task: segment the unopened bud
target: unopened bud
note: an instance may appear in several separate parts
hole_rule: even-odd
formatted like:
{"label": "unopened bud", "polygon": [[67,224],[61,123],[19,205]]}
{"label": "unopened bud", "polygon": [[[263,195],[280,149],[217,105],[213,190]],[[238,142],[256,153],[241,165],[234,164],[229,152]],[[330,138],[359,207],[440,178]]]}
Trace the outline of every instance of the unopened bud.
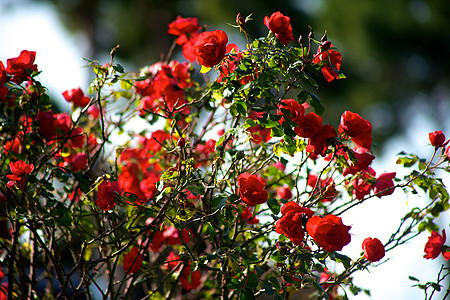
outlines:
{"label": "unopened bud", "polygon": [[298,39],[298,42],[301,46],[303,43],[303,37],[301,34]]}
{"label": "unopened bud", "polygon": [[323,51],[325,51],[329,49],[330,49],[331,45],[331,42],[329,41],[326,41],[322,42],[320,46]]}
{"label": "unopened bud", "polygon": [[182,137],[178,140],[177,145],[178,146],[182,148],[185,146],[185,139]]}
{"label": "unopened bud", "polygon": [[236,18],[236,23],[240,28],[245,29],[246,23],[245,19],[242,17],[241,13],[238,13],[237,17]]}
{"label": "unopened bud", "polygon": [[238,151],[236,154],[236,159],[239,160],[240,160],[244,158],[244,153],[242,151]]}
{"label": "unopened bud", "polygon": [[314,34],[312,28],[309,26],[308,26],[310,30],[309,35],[308,33],[308,38],[311,39],[315,38],[314,37]]}

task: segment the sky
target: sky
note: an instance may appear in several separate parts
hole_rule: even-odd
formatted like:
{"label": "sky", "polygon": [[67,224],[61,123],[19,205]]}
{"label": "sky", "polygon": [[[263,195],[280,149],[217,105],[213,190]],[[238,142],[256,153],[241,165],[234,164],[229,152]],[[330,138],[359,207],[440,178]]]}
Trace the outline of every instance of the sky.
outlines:
{"label": "sky", "polygon": [[[19,9],[7,10],[0,3],[0,60],[6,62],[6,58],[17,57],[22,50],[37,51],[36,62],[42,73],[39,77],[63,110],[69,111],[70,106],[61,95],[65,90],[80,87],[86,92],[88,85],[89,69],[84,67],[88,64],[82,58],[84,53],[88,53],[84,37],[80,35],[72,35],[65,31],[56,14],[50,7],[41,5],[25,5]],[[415,283],[407,279],[409,275],[415,276],[423,282],[434,280],[441,264],[445,261],[440,257],[433,261],[423,259],[423,249],[429,233],[423,233],[419,238],[386,254],[387,262],[376,268],[370,268],[370,272],[362,271],[355,275],[355,284],[372,290],[372,296],[359,295],[351,298],[360,300],[369,299],[380,300],[387,299],[424,299],[423,293],[417,288],[409,287]],[[351,225],[352,243],[343,249],[342,253],[354,258],[360,257],[362,240],[369,236],[378,238],[383,242],[387,241],[390,232],[397,228],[400,216],[419,204],[421,200],[415,199],[406,199],[401,191],[396,191],[393,195],[365,203],[343,216],[346,225]],[[425,158],[431,153],[431,147],[426,147],[428,142],[428,132],[436,130],[422,115],[420,105],[407,108],[412,120],[411,127],[406,136],[393,137],[386,148],[389,152],[374,161],[373,166],[377,174],[399,170],[395,163],[397,153],[401,151],[418,152]],[[441,219],[442,228],[449,228],[449,217],[444,215]],[[373,212],[367,216],[367,211]]]}

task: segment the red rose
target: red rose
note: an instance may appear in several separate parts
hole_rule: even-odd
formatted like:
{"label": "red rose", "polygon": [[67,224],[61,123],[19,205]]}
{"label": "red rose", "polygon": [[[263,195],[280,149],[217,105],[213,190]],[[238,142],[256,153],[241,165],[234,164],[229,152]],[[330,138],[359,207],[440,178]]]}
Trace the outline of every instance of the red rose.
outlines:
{"label": "red rose", "polygon": [[368,150],[370,149],[372,142],[372,137],[371,135],[372,131],[372,127],[370,122],[362,118],[359,114],[348,111],[345,111],[341,117],[339,129],[340,134],[344,134],[352,138],[352,141],[357,145]]}
{"label": "red rose", "polygon": [[267,193],[264,189],[265,185],[265,181],[260,177],[256,175],[252,175],[247,173],[239,174],[238,183],[241,200],[245,202],[248,206],[253,206],[267,202],[268,197]]}
{"label": "red rose", "polygon": [[34,63],[37,52],[24,50],[20,53],[19,57],[7,59],[7,65],[6,72],[9,74],[14,76],[14,82],[21,83],[24,79],[28,77],[26,70],[30,69],[33,71],[37,71],[37,67]]}
{"label": "red rose", "polygon": [[190,262],[189,264],[185,266],[181,274],[180,282],[185,290],[188,291],[195,289],[199,287],[201,283],[201,275],[200,270],[195,270],[197,271],[192,272],[190,280],[188,280],[188,276],[191,272],[190,266]]}
{"label": "red rose", "polygon": [[[323,271],[320,275],[320,280],[319,282],[322,286],[324,290],[327,290],[331,285],[331,283],[326,283],[328,282],[332,282],[334,279],[335,274],[333,274],[329,273],[328,269],[325,268],[324,273]],[[328,296],[328,300],[333,300],[337,298],[338,296],[337,290],[338,286],[336,285],[335,285],[327,292]]]}
{"label": "red rose", "polygon": [[299,124],[300,120],[303,118],[305,110],[308,106],[307,104],[301,104],[296,101],[297,100],[291,99],[284,99],[278,104],[277,109],[277,115],[282,116],[283,116],[279,121],[280,125],[284,122],[284,118],[286,117],[288,118],[297,124]]}
{"label": "red rose", "polygon": [[250,127],[247,129],[250,134],[250,140],[255,143],[257,144],[261,144],[263,142],[261,141],[267,142],[272,138],[271,135],[271,129],[262,127],[259,124],[253,127]]}
{"label": "red rose", "polygon": [[365,196],[369,194],[370,192],[374,187],[371,183],[371,182],[376,174],[376,173],[373,169],[369,167],[369,168],[365,170],[357,177],[352,181],[352,184],[354,188],[353,191],[357,199],[362,200]]}
{"label": "red rose", "polygon": [[364,252],[364,257],[368,260],[372,262],[375,262],[381,260],[385,255],[385,251],[384,246],[380,241],[379,239],[369,237],[364,240],[362,244],[362,248]]}
{"label": "red rose", "polygon": [[264,23],[268,29],[272,31],[280,42],[285,46],[289,44],[289,42],[295,40],[292,33],[292,28],[290,22],[290,18],[284,15],[279,11],[272,14],[270,18],[266,16],[264,19]]}
{"label": "red rose", "polygon": [[130,252],[124,256],[123,263],[123,267],[126,272],[127,273],[132,274],[137,272],[141,267],[143,262],[143,258],[142,254],[139,253],[139,249],[133,246]]}
{"label": "red rose", "polygon": [[249,206],[246,206],[241,215],[241,219],[247,222],[247,224],[253,225],[251,224],[257,224],[259,223],[259,219],[258,219],[253,215]]}
{"label": "red rose", "polygon": [[3,85],[8,79],[7,75],[3,62],[0,61],[0,87],[4,86]]}
{"label": "red rose", "polygon": [[72,103],[76,106],[83,108],[89,104],[90,100],[90,98],[86,97],[83,92],[80,88],[77,88],[69,90],[63,92],[63,96],[67,102],[71,102]]}
{"label": "red rose", "polygon": [[374,194],[381,193],[376,196],[380,198],[383,196],[390,195],[394,192],[394,186],[393,179],[395,178],[396,172],[392,172],[390,173],[384,173],[380,175],[377,179],[377,181],[374,188]]}
{"label": "red rose", "polygon": [[[140,188],[143,193],[144,193],[146,198],[153,199],[158,192],[158,188],[157,190],[155,183],[160,180],[159,179],[157,175],[153,176],[150,176],[144,179],[140,182]],[[140,204],[144,204],[146,201],[143,203]]]}
{"label": "red rose", "polygon": [[191,18],[183,18],[179,15],[176,20],[172,22],[168,25],[169,28],[167,33],[178,36],[191,33],[198,31],[201,27],[198,23],[198,19],[190,17]]}
{"label": "red rose", "polygon": [[325,251],[329,252],[336,251],[340,251],[346,245],[351,242],[351,237],[348,232],[352,226],[347,226],[343,224],[341,218],[330,214],[324,217],[314,216],[309,219],[306,225],[306,229],[309,234],[319,246],[321,246]]}
{"label": "red rose", "polygon": [[443,143],[445,142],[445,136],[442,132],[441,129],[440,131],[436,131],[429,133],[429,139],[431,144],[435,147],[441,147],[447,145]]}
{"label": "red rose", "polygon": [[293,201],[290,201],[282,206],[281,211],[283,217],[279,219],[276,223],[276,232],[284,235],[292,241],[296,245],[300,245],[303,241],[305,230],[303,224],[303,217],[310,217],[314,214],[311,210],[307,208],[301,207]]}
{"label": "red rose", "polygon": [[[186,228],[183,228],[183,229],[180,236],[180,234],[179,230],[172,226],[168,226],[165,230],[164,229],[163,236],[165,240],[168,245],[182,245],[183,243],[188,243],[191,239],[191,237],[193,234],[191,230]],[[182,241],[181,239],[183,239],[183,242]]]}
{"label": "red rose", "polygon": [[442,230],[442,236],[437,233],[438,232],[433,231],[426,244],[424,250],[425,253],[424,258],[430,259],[434,259],[439,256],[441,252],[446,260],[450,260],[450,252],[447,252],[443,250],[443,246],[446,240],[446,235],[445,230]]}
{"label": "red rose", "polygon": [[294,128],[294,130],[297,134],[299,136],[305,138],[310,138],[316,135],[322,128],[322,118],[316,114],[312,112],[307,114],[298,122],[298,127]]}
{"label": "red rose", "polygon": [[328,178],[320,179],[318,183],[318,178],[316,175],[310,174],[308,177],[307,181],[307,185],[313,188],[313,192],[315,196],[316,195],[320,197],[322,202],[327,202],[331,201],[335,198],[336,194],[335,184],[333,179],[332,178]]}
{"label": "red rose", "polygon": [[101,209],[106,211],[112,209],[115,205],[116,204],[114,199],[115,197],[115,192],[119,194],[121,193],[121,190],[118,182],[114,181],[104,180],[98,187],[97,199],[94,203],[101,208]]}
{"label": "red rose", "polygon": [[142,199],[146,198],[144,192],[140,188],[141,181],[137,175],[141,173],[139,166],[136,164],[129,164],[123,167],[118,177],[118,181],[120,186],[125,192],[130,193],[136,195],[138,199]]}
{"label": "red rose", "polygon": [[171,251],[168,256],[167,259],[167,263],[164,265],[166,266],[168,270],[172,270],[177,267],[180,263],[180,259],[179,255],[176,255]]}
{"label": "red rose", "polygon": [[448,146],[445,150],[444,154],[449,160],[450,158],[450,146]]}
{"label": "red rose", "polygon": [[286,187],[280,187],[277,192],[277,196],[282,199],[290,199],[292,197],[292,193],[289,187],[285,186]]}
{"label": "red rose", "polygon": [[98,105],[93,105],[89,107],[87,111],[90,116],[92,116],[92,118],[97,119],[99,117],[100,113],[100,109]]}
{"label": "red rose", "polygon": [[32,164],[26,164],[24,161],[20,160],[15,162],[10,162],[9,166],[12,173],[12,175],[7,175],[8,179],[17,181],[21,180],[27,175],[31,173],[34,169],[34,165]]}
{"label": "red rose", "polygon": [[153,235],[153,236],[150,243],[149,242],[149,247],[152,251],[156,253],[161,247],[163,242],[165,242],[165,240],[164,235],[162,231],[156,231]]}
{"label": "red rose", "polygon": [[164,144],[164,141],[170,139],[170,134],[169,134],[164,131],[160,130],[157,130],[152,133],[150,139],[145,140],[145,148],[149,150],[150,151],[155,152],[159,151],[162,147],[162,144]]}
{"label": "red rose", "polygon": [[327,148],[328,148],[327,143],[328,140],[333,138],[337,136],[336,131],[332,126],[328,124],[321,127],[317,133],[309,139],[308,144],[306,148],[306,151],[315,154],[313,155],[318,155],[325,156]]}
{"label": "red rose", "polygon": [[[342,55],[338,51],[334,50],[324,50],[320,46],[317,51],[316,55],[313,61],[315,63],[323,63],[322,72],[327,82],[331,82],[332,80],[339,79],[339,75],[336,71],[340,71]],[[332,47],[331,43],[328,47]]]}
{"label": "red rose", "polygon": [[216,65],[221,62],[224,57],[226,52],[226,48],[228,41],[227,35],[224,31],[220,30],[216,30],[214,31],[209,31],[201,33],[197,39],[193,48],[193,52],[196,56],[200,64],[206,67],[212,67]]}
{"label": "red rose", "polygon": [[88,160],[87,157],[88,156],[84,153],[77,153],[72,159],[71,164],[72,162],[72,167],[71,169],[72,171],[77,172],[86,168]]}
{"label": "red rose", "polygon": [[37,115],[37,120],[39,123],[39,132],[48,140],[54,138],[56,134],[55,117],[52,111],[49,111],[45,112],[40,110]]}
{"label": "red rose", "polygon": [[350,174],[354,175],[363,170],[367,169],[371,163],[375,158],[376,157],[370,154],[371,153],[366,152],[366,149],[362,148],[357,148],[353,150],[351,150],[351,151],[356,161],[351,161],[347,153],[344,154],[345,158],[346,158],[349,165],[349,168],[345,167],[343,173],[344,176]]}

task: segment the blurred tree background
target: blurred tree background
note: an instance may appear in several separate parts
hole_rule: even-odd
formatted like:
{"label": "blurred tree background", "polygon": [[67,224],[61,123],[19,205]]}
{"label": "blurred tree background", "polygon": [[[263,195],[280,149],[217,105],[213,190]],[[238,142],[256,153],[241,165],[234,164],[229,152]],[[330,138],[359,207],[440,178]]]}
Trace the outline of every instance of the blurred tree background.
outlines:
{"label": "blurred tree background", "polygon": [[[344,110],[351,110],[371,121],[374,128],[374,140],[379,143],[373,150],[380,154],[384,141],[393,135],[401,133],[411,124],[410,108],[414,107],[422,113],[430,116],[434,130],[444,129],[449,109],[450,35],[448,28],[450,17],[450,2],[443,0],[379,0],[375,1],[333,0],[248,0],[244,1],[234,0],[30,0],[31,2],[50,3],[57,11],[63,23],[71,32],[85,34],[90,51],[88,58],[97,59],[108,54],[111,48],[120,43],[117,58],[136,67],[154,63],[166,54],[175,38],[167,33],[167,25],[179,15],[186,17],[199,17],[199,24],[207,24],[210,29],[224,29],[230,34],[239,32],[231,27],[224,27],[228,22],[233,24],[238,11],[245,17],[253,12],[253,20],[247,29],[254,38],[268,33],[263,23],[263,17],[278,10],[291,18],[294,36],[308,35],[308,24],[314,29],[316,39],[320,39],[324,31],[328,30],[328,38],[343,54],[343,70],[348,79],[325,84],[318,94],[328,109],[324,121],[337,126],[340,116]],[[15,1],[10,1],[12,6],[22,1]]]}

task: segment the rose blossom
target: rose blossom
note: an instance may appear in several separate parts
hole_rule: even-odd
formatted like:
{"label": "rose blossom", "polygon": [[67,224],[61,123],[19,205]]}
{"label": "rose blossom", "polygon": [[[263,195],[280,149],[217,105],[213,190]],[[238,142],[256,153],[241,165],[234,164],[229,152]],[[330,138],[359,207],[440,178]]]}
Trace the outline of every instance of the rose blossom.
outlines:
{"label": "rose blossom", "polygon": [[[338,51],[334,50],[324,50],[323,48],[319,47],[317,51],[316,56],[313,61],[315,63],[323,63],[322,72],[325,79],[329,82],[336,79],[337,80],[339,79],[339,75],[336,71],[340,71],[342,55]],[[330,43],[328,47],[333,47]]]}
{"label": "rose blossom", "polygon": [[241,215],[241,219],[247,222],[247,224],[253,225],[251,224],[257,224],[259,223],[259,219],[258,219],[253,215],[251,210],[249,206],[246,206]]}
{"label": "rose blossom", "polygon": [[115,197],[115,192],[120,194],[121,193],[121,189],[118,182],[114,181],[104,180],[98,187],[97,199],[94,203],[101,208],[101,209],[106,211],[112,209],[115,205],[116,204],[114,199]]}
{"label": "rose blossom", "polygon": [[441,130],[437,131],[431,132],[429,134],[429,138],[431,145],[433,145],[435,147],[440,147],[445,146],[445,136],[442,132]]}
{"label": "rose blossom", "polygon": [[394,186],[393,179],[395,178],[396,172],[392,172],[390,173],[384,173],[380,175],[377,179],[377,181],[374,188],[374,193],[379,195],[376,196],[380,198],[383,196],[390,195],[394,192]]}
{"label": "rose blossom", "polygon": [[279,219],[276,223],[276,232],[284,235],[292,241],[296,245],[300,245],[302,242],[304,237],[305,229],[303,225],[303,217],[310,217],[314,214],[311,210],[307,208],[301,207],[293,201],[290,201],[282,206],[281,211],[283,217]]}
{"label": "rose blossom", "polygon": [[430,259],[434,259],[438,257],[441,252],[442,252],[443,256],[446,260],[450,260],[450,252],[447,252],[443,250],[443,246],[446,240],[446,235],[445,230],[442,230],[442,236],[437,233],[438,232],[433,231],[426,244],[424,250],[425,253],[424,258]]}
{"label": "rose blossom", "polygon": [[372,126],[370,122],[362,118],[359,114],[349,111],[345,111],[341,117],[339,129],[339,134],[345,134],[350,137],[354,143],[360,147],[364,148],[368,150],[371,148],[372,140]]}
{"label": "rose blossom", "polygon": [[252,206],[266,202],[268,198],[268,194],[264,189],[265,185],[265,181],[260,177],[256,175],[252,175],[247,173],[239,174],[238,182],[239,190],[241,198],[247,205]]}
{"label": "rose blossom", "polygon": [[368,260],[372,262],[375,262],[380,260],[384,257],[385,253],[385,251],[384,246],[379,239],[369,237],[364,240],[362,244],[362,248],[364,252],[364,257]]}
{"label": "rose blossom", "polygon": [[188,17],[190,18],[184,18],[180,16],[178,16],[176,20],[172,22],[168,25],[169,28],[167,33],[178,36],[192,33],[198,31],[201,27],[198,23],[198,18]]}
{"label": "rose blossom", "polygon": [[13,81],[20,84],[28,76],[26,72],[28,68],[33,71],[37,71],[37,65],[34,63],[36,55],[36,51],[30,51],[24,50],[20,53],[19,57],[7,59],[7,63],[6,72],[14,77]]}
{"label": "rose blossom", "polygon": [[264,23],[268,29],[272,31],[280,42],[284,45],[288,45],[290,41],[294,41],[295,40],[292,33],[292,27],[290,23],[290,18],[284,15],[279,11],[273,13],[270,18],[266,16],[264,19]]}
{"label": "rose blossom", "polygon": [[[299,124],[300,121],[303,117],[306,109],[308,105],[302,104],[293,99],[283,99],[277,106],[277,115],[282,116],[283,116],[279,121],[280,124],[284,123],[285,117],[288,118],[297,124]],[[289,111],[289,115],[285,114]]]}
{"label": "rose blossom", "polygon": [[0,87],[2,87],[5,82],[6,84],[6,82],[8,79],[5,67],[4,66],[3,62],[0,61]]}
{"label": "rose blossom", "polygon": [[167,257],[167,262],[165,265],[166,268],[171,271],[172,270],[177,267],[180,263],[180,259],[179,255],[175,255],[172,250]]}
{"label": "rose blossom", "polygon": [[184,267],[182,272],[181,274],[180,281],[183,287],[186,291],[194,290],[198,288],[200,286],[201,282],[201,275],[200,270],[195,270],[197,271],[192,272],[191,277],[189,282],[188,277],[188,276],[191,272],[190,263]]}
{"label": "rose blossom", "polygon": [[294,128],[294,130],[297,134],[299,136],[305,138],[311,138],[315,136],[322,128],[322,118],[316,114],[312,112],[307,114],[298,122],[298,126]]}
{"label": "rose blossom", "polygon": [[34,165],[32,164],[26,164],[24,161],[20,160],[15,162],[10,162],[9,166],[12,173],[12,175],[7,175],[8,179],[17,181],[21,180],[27,175],[31,173],[34,169]]}
{"label": "rose blossom", "polygon": [[279,187],[277,191],[277,196],[282,199],[290,199],[292,197],[292,193],[291,189],[287,186],[283,186],[285,187]]}
{"label": "rose blossom", "polygon": [[351,237],[348,232],[352,226],[347,226],[343,224],[341,218],[330,214],[324,217],[314,216],[309,219],[306,225],[306,229],[309,234],[320,247],[324,248],[324,250],[328,252],[339,251],[346,245],[351,242]]}
{"label": "rose blossom", "polygon": [[227,35],[224,31],[220,30],[213,31],[207,31],[200,34],[195,43],[192,50],[200,64],[206,67],[212,67],[220,63],[225,56],[228,39]]}
{"label": "rose blossom", "polygon": [[130,252],[125,255],[123,261],[123,267],[126,272],[132,274],[137,272],[141,267],[143,262],[143,258],[142,254],[139,253],[139,249],[133,246]]}
{"label": "rose blossom", "polygon": [[66,101],[72,103],[76,106],[83,108],[90,103],[90,98],[86,97],[83,92],[80,88],[75,88],[73,89],[64,91],[63,94],[62,94]]}

